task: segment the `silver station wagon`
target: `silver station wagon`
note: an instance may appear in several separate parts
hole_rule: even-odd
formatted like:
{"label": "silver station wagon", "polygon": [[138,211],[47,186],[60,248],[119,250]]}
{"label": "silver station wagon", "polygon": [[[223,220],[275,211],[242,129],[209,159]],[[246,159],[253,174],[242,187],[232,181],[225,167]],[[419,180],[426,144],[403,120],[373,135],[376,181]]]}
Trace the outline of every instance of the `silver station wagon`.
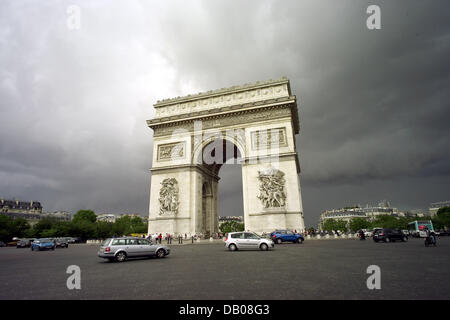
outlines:
{"label": "silver station wagon", "polygon": [[102,244],[98,252],[98,257],[114,261],[123,262],[129,258],[142,257],[150,257],[155,256],[159,258],[162,258],[170,254],[170,249],[166,246],[158,244],[154,244],[149,240],[143,238],[133,237],[119,237],[115,238],[110,238],[105,240]]}

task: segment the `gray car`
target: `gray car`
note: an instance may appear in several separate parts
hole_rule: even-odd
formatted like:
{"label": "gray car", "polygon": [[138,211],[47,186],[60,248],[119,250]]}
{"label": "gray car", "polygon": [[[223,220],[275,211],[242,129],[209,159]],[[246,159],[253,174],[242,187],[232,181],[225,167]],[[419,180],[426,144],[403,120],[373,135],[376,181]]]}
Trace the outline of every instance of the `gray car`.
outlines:
{"label": "gray car", "polygon": [[143,238],[133,237],[118,237],[116,238],[110,238],[105,240],[102,244],[98,252],[98,256],[109,260],[123,262],[129,258],[140,257],[148,257],[155,256],[159,258],[162,258],[170,254],[170,248],[164,245],[154,244],[149,240]]}

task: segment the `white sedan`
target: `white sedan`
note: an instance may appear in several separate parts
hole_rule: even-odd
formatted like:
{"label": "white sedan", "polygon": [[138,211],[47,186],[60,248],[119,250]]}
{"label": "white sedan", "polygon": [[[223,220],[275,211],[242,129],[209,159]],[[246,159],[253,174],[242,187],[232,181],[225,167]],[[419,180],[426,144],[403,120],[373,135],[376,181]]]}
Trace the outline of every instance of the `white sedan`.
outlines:
{"label": "white sedan", "polygon": [[232,232],[228,234],[225,240],[225,245],[230,251],[234,251],[244,249],[259,249],[265,251],[269,250],[269,249],[274,247],[274,243],[271,239],[263,238],[256,234],[251,232]]}

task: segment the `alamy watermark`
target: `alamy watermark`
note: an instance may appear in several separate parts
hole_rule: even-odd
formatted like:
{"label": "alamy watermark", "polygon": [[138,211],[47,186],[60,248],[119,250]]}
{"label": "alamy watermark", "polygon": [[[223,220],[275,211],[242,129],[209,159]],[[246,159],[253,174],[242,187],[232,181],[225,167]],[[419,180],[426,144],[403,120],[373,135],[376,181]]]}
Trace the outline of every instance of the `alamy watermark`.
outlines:
{"label": "alamy watermark", "polygon": [[381,29],[381,10],[379,6],[377,5],[369,5],[367,8],[366,13],[371,15],[367,18],[366,23],[366,25],[369,30],[377,30]]}
{"label": "alamy watermark", "polygon": [[379,266],[375,265],[369,265],[365,273],[370,274],[366,282],[367,287],[369,290],[373,290],[377,289],[377,290],[381,289],[381,270]]}
{"label": "alamy watermark", "polygon": [[66,285],[69,290],[73,290],[75,289],[80,290],[81,288],[81,270],[79,266],[75,265],[71,265],[67,267],[66,273],[70,275],[66,281]]}
{"label": "alamy watermark", "polygon": [[81,29],[81,8],[77,5],[71,5],[67,7],[66,12],[68,16],[67,17],[66,24],[68,29],[71,30],[77,30]]}

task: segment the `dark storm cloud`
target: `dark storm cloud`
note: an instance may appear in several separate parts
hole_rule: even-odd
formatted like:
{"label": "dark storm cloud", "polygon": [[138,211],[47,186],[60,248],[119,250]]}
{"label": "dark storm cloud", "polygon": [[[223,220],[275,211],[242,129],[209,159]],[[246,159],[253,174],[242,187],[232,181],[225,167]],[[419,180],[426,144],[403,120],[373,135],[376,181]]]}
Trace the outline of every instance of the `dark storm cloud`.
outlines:
{"label": "dark storm cloud", "polygon": [[[430,201],[445,200],[449,186],[449,100],[450,12],[447,1],[175,1],[150,5],[146,2],[79,2],[82,14],[82,28],[75,32],[66,28],[66,9],[72,2],[47,2],[32,6],[18,1],[2,2],[0,13],[0,115],[2,120],[0,154],[0,192],[2,196],[42,200],[47,209],[65,209],[92,208],[98,211],[134,211],[147,213],[150,176],[152,135],[144,122],[153,115],[152,103],[159,99],[283,76],[287,76],[299,101],[301,132],[297,142],[302,171],[302,188],[306,221],[308,225],[315,223],[321,210],[349,204],[375,202],[385,197],[400,208],[426,207]],[[241,182],[239,168],[221,170],[221,214],[242,214],[241,189],[232,187]],[[369,4],[381,5],[382,30],[369,31],[366,27],[366,9]]]}

